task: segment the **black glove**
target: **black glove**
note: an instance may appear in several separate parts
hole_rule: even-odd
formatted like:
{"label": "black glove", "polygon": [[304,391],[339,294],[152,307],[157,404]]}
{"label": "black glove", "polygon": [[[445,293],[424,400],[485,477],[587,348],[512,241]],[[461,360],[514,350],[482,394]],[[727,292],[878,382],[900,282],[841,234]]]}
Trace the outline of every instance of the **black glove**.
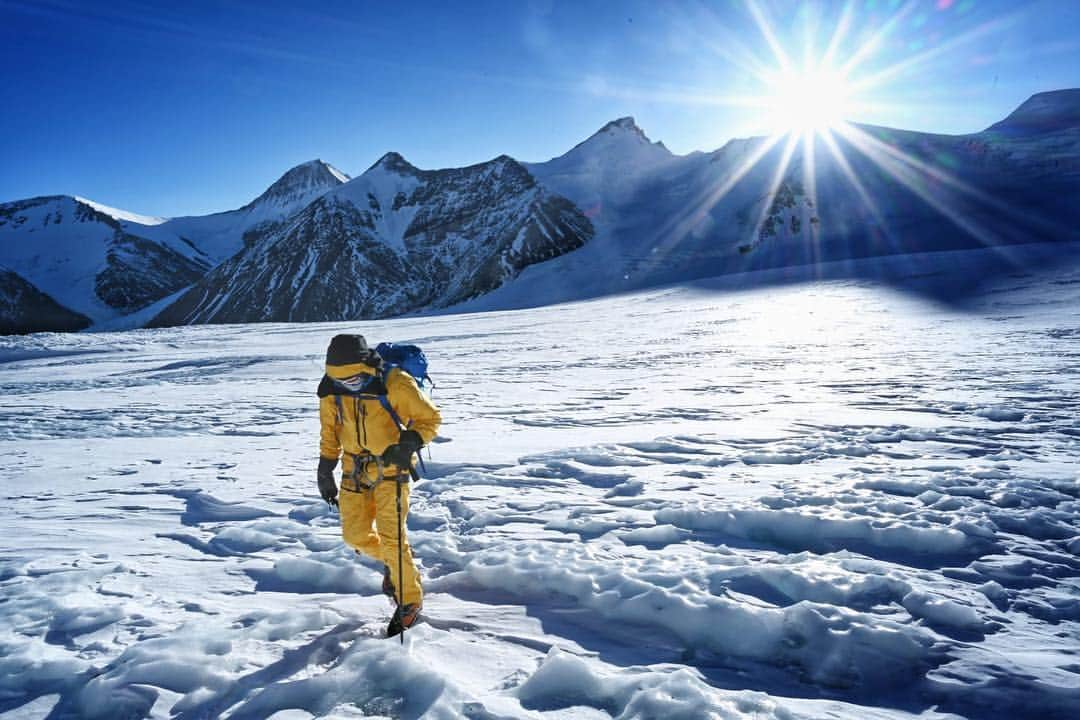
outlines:
{"label": "black glove", "polygon": [[389,446],[380,457],[385,464],[391,464],[403,468],[410,468],[412,456],[423,446],[423,440],[419,433],[413,430],[403,430],[400,435],[397,443]]}
{"label": "black glove", "polygon": [[318,480],[318,486],[321,496],[329,505],[334,506],[338,505],[337,497],[338,491],[333,472],[339,460],[320,457],[317,474]]}

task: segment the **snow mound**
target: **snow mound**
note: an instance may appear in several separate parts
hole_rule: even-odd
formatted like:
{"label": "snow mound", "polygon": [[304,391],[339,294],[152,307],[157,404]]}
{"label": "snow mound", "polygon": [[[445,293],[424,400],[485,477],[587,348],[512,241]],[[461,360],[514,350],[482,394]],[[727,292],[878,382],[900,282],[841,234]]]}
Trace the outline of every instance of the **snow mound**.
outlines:
{"label": "snow mound", "polygon": [[671,525],[659,525],[651,527],[634,529],[620,534],[618,539],[628,544],[638,544],[650,547],[661,547],[682,541],[691,536],[690,532]]}
{"label": "snow mound", "polygon": [[975,415],[986,418],[990,420],[1003,422],[1020,421],[1025,419],[1025,413],[1021,410],[1014,409],[1000,406],[977,408],[974,412]]}
{"label": "snow mound", "polygon": [[681,508],[671,507],[656,512],[657,521],[694,531],[715,531],[738,538],[776,544],[787,549],[829,552],[846,549],[878,557],[899,558],[918,564],[929,562],[953,563],[983,554],[990,547],[985,538],[971,531],[934,525],[918,526],[897,521],[886,524],[872,518],[862,516],[830,517],[783,510],[741,510],[715,511],[699,505]]}
{"label": "snow mound", "polygon": [[327,553],[314,553],[307,557],[286,557],[276,560],[270,570],[248,569],[247,573],[256,581],[256,589],[262,591],[310,593],[372,594],[381,591],[381,575],[366,569],[355,562],[352,551],[335,550]]}
{"label": "snow mound", "polygon": [[540,711],[550,711],[582,706],[595,708],[618,718],[662,718],[673,720],[701,720],[707,718],[770,720],[793,720],[798,716],[782,708],[764,694],[727,693],[708,686],[699,675],[686,669],[654,670],[633,669],[620,673],[598,671],[579,657],[554,649],[544,659],[540,667],[515,693],[524,707]]}
{"label": "snow mound", "polygon": [[812,681],[835,687],[888,685],[901,675],[918,676],[934,663],[933,637],[920,628],[850,610],[803,601],[784,608],[754,606],[686,584],[674,572],[643,561],[625,561],[615,566],[584,548],[531,542],[503,550],[489,550],[471,557],[463,570],[470,579],[484,587],[510,592],[524,598],[548,597],[553,591],[573,598],[576,603],[608,623],[656,629],[679,639],[684,646],[718,655],[777,665],[796,664]]}
{"label": "snow mound", "polygon": [[197,525],[203,523],[229,521],[250,520],[274,515],[273,512],[239,503],[223,501],[203,491],[196,491],[188,496],[186,500],[186,509],[180,520],[187,525]]}

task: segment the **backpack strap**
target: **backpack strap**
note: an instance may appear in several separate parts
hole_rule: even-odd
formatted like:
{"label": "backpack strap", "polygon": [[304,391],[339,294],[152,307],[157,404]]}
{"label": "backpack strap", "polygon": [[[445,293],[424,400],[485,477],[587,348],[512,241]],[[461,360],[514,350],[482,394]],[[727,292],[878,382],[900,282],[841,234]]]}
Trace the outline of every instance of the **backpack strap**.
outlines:
{"label": "backpack strap", "polygon": [[[376,396],[380,403],[390,416],[399,430],[404,430],[409,428],[411,423],[404,423],[398,414],[393,408],[388,397],[388,389],[387,383],[389,372],[387,372],[383,379],[387,390],[387,394],[382,394]],[[416,452],[421,468],[426,475],[427,473],[426,466],[423,460],[422,452]],[[415,469],[411,472],[415,475]],[[404,371],[399,369],[399,373]]]}
{"label": "backpack strap", "polygon": [[388,395],[379,395],[376,396],[383,407],[389,414],[399,429],[400,430],[407,429],[408,425],[402,422],[400,417],[389,402]]}
{"label": "backpack strap", "polygon": [[342,395],[335,394],[334,396],[337,408],[337,425],[344,425],[344,417]]}

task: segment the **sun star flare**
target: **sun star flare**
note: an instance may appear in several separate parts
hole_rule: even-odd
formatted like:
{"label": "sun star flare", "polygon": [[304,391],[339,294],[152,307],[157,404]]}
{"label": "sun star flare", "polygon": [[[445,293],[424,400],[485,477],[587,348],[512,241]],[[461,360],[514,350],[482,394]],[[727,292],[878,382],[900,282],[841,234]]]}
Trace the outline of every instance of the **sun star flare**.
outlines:
{"label": "sun star flare", "polygon": [[766,105],[770,130],[780,133],[795,132],[801,133],[826,131],[839,126],[846,118],[850,110],[852,90],[844,75],[838,71],[823,67],[808,67],[800,69],[788,69],[777,72],[768,82]]}

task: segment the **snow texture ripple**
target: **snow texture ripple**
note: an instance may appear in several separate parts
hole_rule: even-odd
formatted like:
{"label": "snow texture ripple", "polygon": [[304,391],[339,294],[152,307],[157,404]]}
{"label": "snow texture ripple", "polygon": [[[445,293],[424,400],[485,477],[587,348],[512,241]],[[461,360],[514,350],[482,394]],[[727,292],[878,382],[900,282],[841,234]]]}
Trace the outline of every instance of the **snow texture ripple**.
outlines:
{"label": "snow texture ripple", "polygon": [[[1060,268],[1047,276],[1012,278],[962,313],[855,280],[718,295],[702,284],[527,311],[346,324],[195,327],[92,335],[40,335],[0,339],[0,445],[3,451],[0,562],[0,717],[296,718],[382,716],[413,718],[1074,718],[1080,713],[1080,486],[1078,482],[1080,273]],[[428,622],[406,634],[404,647],[381,636],[390,612],[379,590],[381,572],[341,545],[337,517],[318,497],[313,480],[318,424],[314,392],[327,339],[339,331],[422,344],[431,359],[446,423],[416,490],[409,532],[426,581]]]}

